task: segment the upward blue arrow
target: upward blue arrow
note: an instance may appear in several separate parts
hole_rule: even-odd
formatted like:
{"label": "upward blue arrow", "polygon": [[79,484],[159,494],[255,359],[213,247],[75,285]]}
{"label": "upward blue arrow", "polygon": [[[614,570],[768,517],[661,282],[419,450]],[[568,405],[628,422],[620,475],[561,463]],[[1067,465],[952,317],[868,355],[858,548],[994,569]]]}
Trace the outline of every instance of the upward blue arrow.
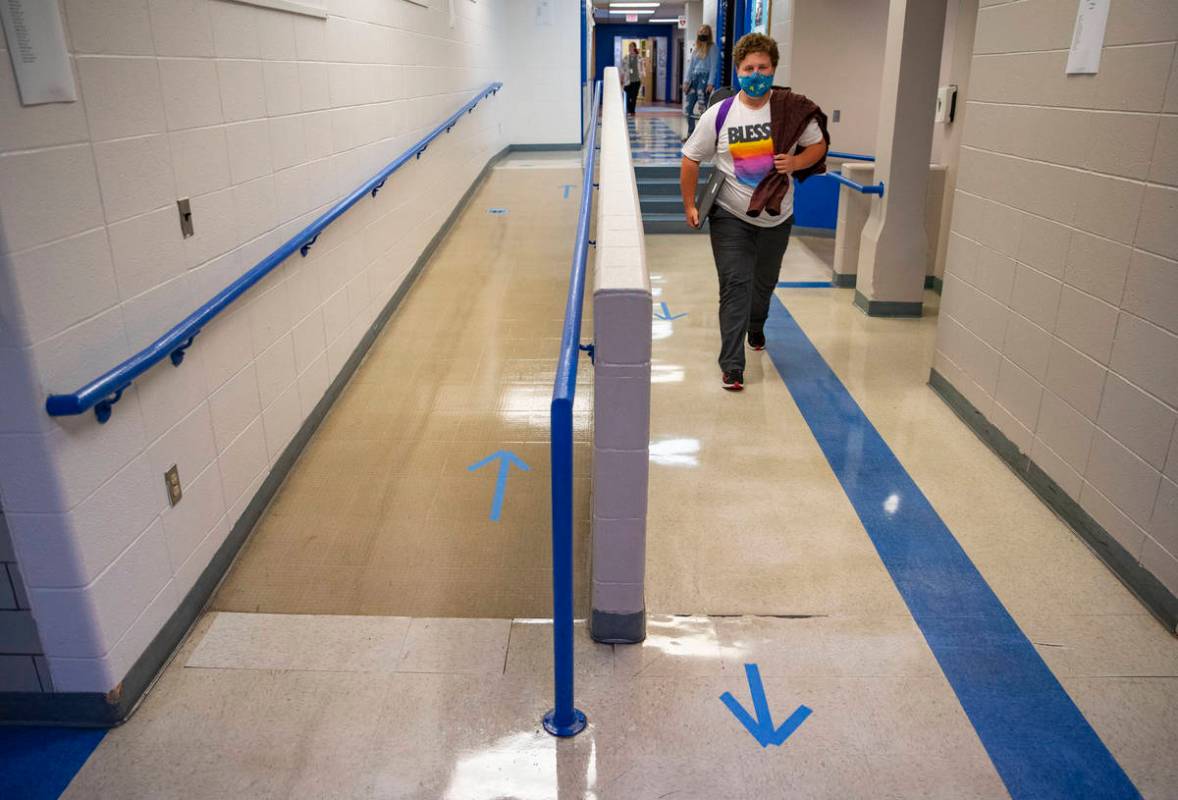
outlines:
{"label": "upward blue arrow", "polygon": [[512,452],[500,450],[478,462],[469,466],[468,471],[474,472],[496,460],[500,461],[494,497],[489,518],[493,521],[499,521],[501,515],[508,474],[512,464],[523,471],[529,471],[529,466]]}
{"label": "upward blue arrow", "polygon": [[763,748],[771,745],[780,746],[788,739],[812,712],[807,706],[800,706],[793,713],[779,728],[774,726],[757,664],[745,664],[746,675],[756,715],[756,720],[747,711],[729,692],[724,692],[719,698]]}

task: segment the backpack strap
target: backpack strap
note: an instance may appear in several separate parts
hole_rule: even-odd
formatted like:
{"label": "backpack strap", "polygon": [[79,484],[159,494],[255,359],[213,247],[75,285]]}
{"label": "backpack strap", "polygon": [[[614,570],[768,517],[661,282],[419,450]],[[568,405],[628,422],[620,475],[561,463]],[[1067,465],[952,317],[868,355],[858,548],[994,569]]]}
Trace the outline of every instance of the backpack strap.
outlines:
{"label": "backpack strap", "polygon": [[735,93],[722,100],[715,121],[715,126],[717,141],[719,136],[733,103],[736,98]]}

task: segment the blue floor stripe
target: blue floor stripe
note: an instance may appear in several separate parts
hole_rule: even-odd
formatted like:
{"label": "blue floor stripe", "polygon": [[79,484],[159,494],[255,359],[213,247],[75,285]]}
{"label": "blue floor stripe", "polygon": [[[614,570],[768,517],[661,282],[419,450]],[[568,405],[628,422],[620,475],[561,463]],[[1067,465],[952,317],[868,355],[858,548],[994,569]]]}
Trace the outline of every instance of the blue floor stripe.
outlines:
{"label": "blue floor stripe", "polygon": [[766,327],[767,351],[825,455],[1010,794],[1016,799],[1139,798],[1139,793],[869,420],[776,296]]}
{"label": "blue floor stripe", "polygon": [[15,800],[56,800],[66,788],[104,737],[106,730],[34,727],[0,727],[0,797]]}
{"label": "blue floor stripe", "polygon": [[778,288],[832,288],[832,283],[829,280],[825,281],[780,281],[776,284]]}

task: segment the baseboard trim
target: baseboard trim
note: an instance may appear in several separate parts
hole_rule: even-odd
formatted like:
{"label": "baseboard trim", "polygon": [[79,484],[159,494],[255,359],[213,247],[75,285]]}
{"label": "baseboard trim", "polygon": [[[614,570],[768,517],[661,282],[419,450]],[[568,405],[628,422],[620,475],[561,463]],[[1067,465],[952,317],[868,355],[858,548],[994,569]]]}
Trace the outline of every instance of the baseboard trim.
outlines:
{"label": "baseboard trim", "polygon": [[507,149],[511,152],[561,151],[582,150],[582,144],[574,142],[568,143],[560,143],[518,144],[509,145]]}
{"label": "baseboard trim", "polygon": [[943,376],[934,369],[930,372],[929,385],[971,430],[1004,461],[1007,465],[1105,564],[1115,575],[1170,632],[1178,633],[1178,599],[1159,579],[1146,569],[1106,530],[1097,522],[1040,467],[989,420]]}
{"label": "baseboard trim", "polygon": [[0,692],[0,723],[90,727],[115,727],[130,718],[207,607],[260,517],[314,433],[368,352],[375,340],[477,191],[499,160],[517,149],[533,150],[537,147],[508,145],[491,157],[419,256],[403,282],[366,332],[341,370],[285,449],[229,534],[180,605],[129,671],[119,686],[107,694],[74,692],[48,693]]}
{"label": "baseboard trim", "polygon": [[854,300],[854,304],[862,310],[869,316],[878,317],[905,318],[918,318],[922,316],[923,310],[923,303],[919,301],[913,302],[871,300],[856,289]]}
{"label": "baseboard trim", "polygon": [[857,284],[857,274],[853,273],[841,274],[832,272],[832,285],[839,288],[854,288]]}
{"label": "baseboard trim", "polygon": [[814,227],[804,227],[794,226],[791,231],[791,236],[799,236],[815,238],[822,238],[831,239],[835,238],[835,232],[833,229]]}
{"label": "baseboard trim", "polygon": [[939,295],[942,293],[943,280],[935,275],[927,275],[925,281],[925,289],[930,290]]}

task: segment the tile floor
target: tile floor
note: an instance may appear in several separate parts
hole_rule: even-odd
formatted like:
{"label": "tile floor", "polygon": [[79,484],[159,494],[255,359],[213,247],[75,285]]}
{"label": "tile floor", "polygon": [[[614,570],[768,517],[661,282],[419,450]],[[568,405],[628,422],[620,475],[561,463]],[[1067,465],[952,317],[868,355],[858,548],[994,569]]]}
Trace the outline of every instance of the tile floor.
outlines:
{"label": "tile floor", "polygon": [[[729,396],[718,387],[715,278],[706,242],[699,237],[650,236],[646,248],[657,296],[688,317],[654,324],[648,579],[649,636],[641,646],[597,646],[577,629],[577,704],[589,714],[590,728],[574,739],[557,741],[541,731],[538,719],[550,705],[551,629],[536,585],[512,619],[493,619],[515,602],[501,583],[462,583],[464,571],[537,579],[545,564],[540,521],[546,494],[538,426],[550,332],[544,298],[564,279],[574,206],[555,198],[524,214],[560,173],[500,169],[478,196],[313,443],[218,599],[130,723],[110,733],[67,791],[67,798],[699,798],[1001,798],[1009,795],[784,385],[764,354],[750,355],[746,392]],[[914,321],[869,319],[854,309],[847,289],[784,289],[778,295],[888,443],[1145,798],[1178,797],[1178,644],[926,386],[936,322],[936,296],[929,293],[927,317]],[[485,523],[490,487],[448,477],[488,451],[505,432],[534,469],[508,498],[512,536]],[[775,722],[803,704],[814,711],[783,747],[760,748],[718,699],[726,690],[751,709],[744,664],[758,663]],[[799,239],[791,245],[782,278],[804,280],[829,268],[829,241]],[[381,389],[418,375],[433,381],[389,407]],[[473,365],[436,346],[447,332],[480,352]],[[454,307],[454,282],[429,277],[472,273],[478,286]],[[499,304],[522,290],[532,298],[499,315]],[[338,477],[360,469],[381,492]],[[344,601],[299,580],[326,579]],[[478,213],[490,204],[511,206],[506,219]]]}

